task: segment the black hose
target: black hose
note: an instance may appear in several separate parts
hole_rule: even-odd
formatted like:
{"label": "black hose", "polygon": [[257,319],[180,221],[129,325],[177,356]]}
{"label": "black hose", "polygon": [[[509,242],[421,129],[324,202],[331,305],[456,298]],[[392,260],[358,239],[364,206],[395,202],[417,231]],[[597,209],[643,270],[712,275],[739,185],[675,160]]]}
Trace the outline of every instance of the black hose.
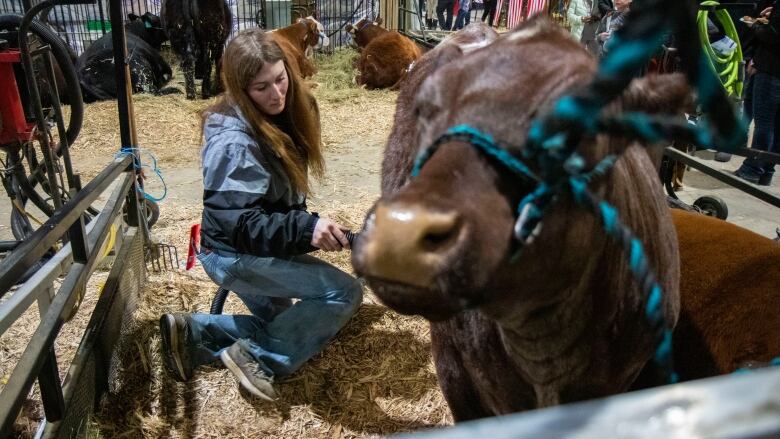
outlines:
{"label": "black hose", "polygon": [[210,314],[222,314],[223,309],[225,301],[229,292],[226,288],[219,287],[212,301],[210,310]]}

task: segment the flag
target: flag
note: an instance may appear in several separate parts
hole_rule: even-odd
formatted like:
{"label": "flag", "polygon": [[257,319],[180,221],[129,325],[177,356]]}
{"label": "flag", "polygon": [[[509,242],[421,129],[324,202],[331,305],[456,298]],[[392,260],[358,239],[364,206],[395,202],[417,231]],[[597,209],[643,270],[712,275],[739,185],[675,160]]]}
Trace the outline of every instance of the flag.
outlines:
{"label": "flag", "polygon": [[522,12],[523,0],[508,0],[509,2],[508,12],[507,19],[507,28],[512,29],[518,26],[522,20]]}
{"label": "flag", "polygon": [[547,11],[547,0],[528,0],[529,3],[527,17],[531,17],[538,14],[545,14]]}

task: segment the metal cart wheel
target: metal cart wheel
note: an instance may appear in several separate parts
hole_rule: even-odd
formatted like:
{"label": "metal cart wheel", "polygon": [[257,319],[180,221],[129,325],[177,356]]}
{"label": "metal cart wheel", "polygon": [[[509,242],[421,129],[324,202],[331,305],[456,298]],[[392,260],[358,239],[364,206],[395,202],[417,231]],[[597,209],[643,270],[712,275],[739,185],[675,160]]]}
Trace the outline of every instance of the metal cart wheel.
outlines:
{"label": "metal cart wheel", "polygon": [[693,205],[699,209],[705,214],[723,220],[727,219],[728,215],[728,208],[726,203],[720,198],[716,196],[703,196],[697,199],[696,199]]}

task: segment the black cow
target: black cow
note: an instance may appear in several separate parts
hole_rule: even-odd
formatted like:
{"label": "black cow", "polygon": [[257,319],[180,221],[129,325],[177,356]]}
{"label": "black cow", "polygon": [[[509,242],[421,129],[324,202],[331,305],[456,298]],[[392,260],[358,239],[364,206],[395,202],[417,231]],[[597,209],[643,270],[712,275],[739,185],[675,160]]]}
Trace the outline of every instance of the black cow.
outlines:
{"label": "black cow", "polygon": [[181,69],[184,73],[186,94],[187,99],[195,99],[195,70],[198,69],[198,76],[203,78],[202,85],[202,98],[206,99],[211,96],[211,73],[212,63],[216,65],[217,89],[220,85],[220,61],[228,35],[231,29],[232,17],[229,9],[224,0],[163,0],[161,15],[164,28],[171,42],[171,46],[180,59],[181,63]]}
{"label": "black cow", "polygon": [[[171,66],[162,58],[159,52],[161,44],[168,39],[162,28],[160,18],[148,12],[141,16],[129,14],[130,21],[125,27],[128,59],[133,93],[144,92],[156,94],[163,94],[176,90],[163,88],[170,80],[172,76]],[[78,58],[76,67],[83,93],[85,102],[115,99],[117,95],[114,68],[112,33],[109,32],[89,46]]]}

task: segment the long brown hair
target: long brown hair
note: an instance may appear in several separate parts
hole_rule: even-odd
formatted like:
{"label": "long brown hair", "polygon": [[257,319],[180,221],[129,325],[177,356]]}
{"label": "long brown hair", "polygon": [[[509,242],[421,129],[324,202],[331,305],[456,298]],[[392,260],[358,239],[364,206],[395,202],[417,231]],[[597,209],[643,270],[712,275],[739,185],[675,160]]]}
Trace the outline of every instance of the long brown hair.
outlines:
{"label": "long brown hair", "polygon": [[[228,45],[224,53],[221,78],[225,91],[215,104],[205,109],[202,114],[203,123],[210,113],[230,114],[233,105],[238,107],[250,126],[255,135],[263,139],[266,146],[279,157],[294,189],[300,194],[309,194],[311,189],[308,180],[307,170],[310,169],[316,177],[321,178],[324,173],[324,159],[322,155],[319,110],[315,99],[298,75],[291,69],[284,53],[270,35],[260,29],[251,29],[240,32]],[[287,133],[258,108],[246,91],[251,82],[266,63],[273,64],[283,59],[288,78],[288,87],[285,107],[282,113],[274,118],[282,126],[287,128]]]}

